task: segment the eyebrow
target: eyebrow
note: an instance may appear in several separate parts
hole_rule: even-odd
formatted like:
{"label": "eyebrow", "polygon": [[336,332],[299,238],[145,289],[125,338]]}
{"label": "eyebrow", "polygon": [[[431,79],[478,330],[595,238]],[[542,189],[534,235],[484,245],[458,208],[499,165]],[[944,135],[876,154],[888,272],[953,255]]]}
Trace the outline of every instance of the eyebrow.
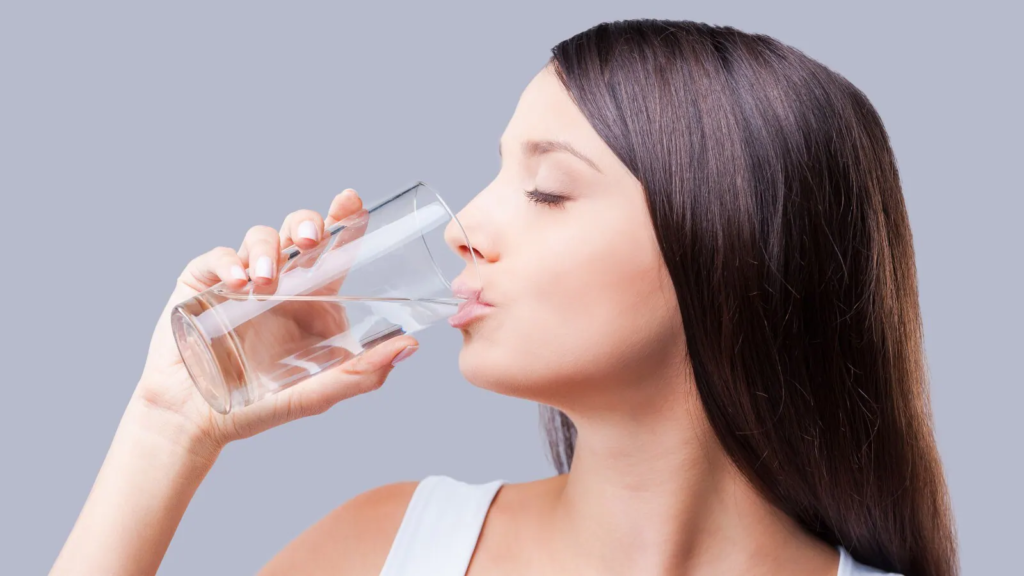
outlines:
{"label": "eyebrow", "polygon": [[[578,150],[568,142],[552,140],[527,140],[522,145],[522,151],[525,156],[534,157],[553,152],[566,152],[574,156],[598,172],[604,174],[595,162]],[[499,139],[498,148],[499,158],[502,154],[501,141]]]}

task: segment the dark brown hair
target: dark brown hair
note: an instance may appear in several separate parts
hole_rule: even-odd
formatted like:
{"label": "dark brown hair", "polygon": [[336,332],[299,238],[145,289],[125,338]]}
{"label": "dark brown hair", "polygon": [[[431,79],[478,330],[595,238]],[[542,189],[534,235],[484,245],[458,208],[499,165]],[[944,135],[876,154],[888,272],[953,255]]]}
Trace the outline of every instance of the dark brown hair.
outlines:
{"label": "dark brown hair", "polygon": [[[554,46],[550,63],[571,97],[603,140],[642,184],[661,251],[675,288],[685,329],[686,349],[704,411],[723,449],[764,497],[826,543],[843,545],[858,561],[909,576],[954,576],[958,571],[952,511],[932,428],[912,237],[895,159],[883,123],[865,95],[843,77],[795,49],[768,36],[694,22],[642,19],[599,24]],[[541,405],[555,469],[564,474],[571,466],[576,430],[564,412]]]}

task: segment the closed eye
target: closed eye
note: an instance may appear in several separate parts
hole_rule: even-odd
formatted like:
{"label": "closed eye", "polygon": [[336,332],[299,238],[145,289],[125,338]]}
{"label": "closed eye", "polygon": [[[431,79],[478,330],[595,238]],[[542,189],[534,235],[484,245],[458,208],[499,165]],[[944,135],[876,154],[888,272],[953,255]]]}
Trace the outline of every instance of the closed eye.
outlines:
{"label": "closed eye", "polygon": [[565,196],[545,192],[535,189],[524,192],[531,202],[541,205],[555,207],[564,208],[564,204],[567,199]]}

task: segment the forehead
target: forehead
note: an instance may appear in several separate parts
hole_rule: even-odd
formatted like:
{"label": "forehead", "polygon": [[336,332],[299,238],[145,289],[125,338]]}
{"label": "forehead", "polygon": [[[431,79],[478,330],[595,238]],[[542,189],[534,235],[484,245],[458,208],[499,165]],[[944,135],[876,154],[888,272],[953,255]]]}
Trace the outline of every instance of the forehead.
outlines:
{"label": "forehead", "polygon": [[[548,64],[531,81],[520,96],[516,109],[499,141],[506,162],[522,152],[521,145],[532,140],[552,140],[565,142],[595,162],[601,174],[588,170],[580,172],[588,177],[597,177],[601,185],[618,188],[639,186],[639,182],[596,132],[558,79],[552,67]],[[554,158],[570,157],[569,155],[555,154],[545,157]]]}
{"label": "forehead", "polygon": [[599,149],[605,147],[603,142],[577,107],[549,66],[546,66],[534,77],[521,94],[515,110],[502,138],[506,145],[506,153],[514,148],[512,144],[528,140],[566,140],[586,154],[599,162],[604,158]]}

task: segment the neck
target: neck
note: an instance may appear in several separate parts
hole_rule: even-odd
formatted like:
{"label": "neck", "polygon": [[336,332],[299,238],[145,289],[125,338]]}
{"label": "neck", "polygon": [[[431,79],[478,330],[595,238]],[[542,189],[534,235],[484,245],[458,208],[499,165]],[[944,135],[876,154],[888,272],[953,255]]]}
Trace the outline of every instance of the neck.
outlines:
{"label": "neck", "polygon": [[578,430],[572,466],[555,492],[550,525],[561,557],[570,558],[575,572],[593,574],[798,574],[835,575],[839,557],[835,549],[802,530],[797,523],[766,501],[742,476],[720,447],[702,411],[693,386],[681,386],[677,382],[667,390],[647,394],[648,399],[619,400],[616,411],[598,410],[569,414]]}

